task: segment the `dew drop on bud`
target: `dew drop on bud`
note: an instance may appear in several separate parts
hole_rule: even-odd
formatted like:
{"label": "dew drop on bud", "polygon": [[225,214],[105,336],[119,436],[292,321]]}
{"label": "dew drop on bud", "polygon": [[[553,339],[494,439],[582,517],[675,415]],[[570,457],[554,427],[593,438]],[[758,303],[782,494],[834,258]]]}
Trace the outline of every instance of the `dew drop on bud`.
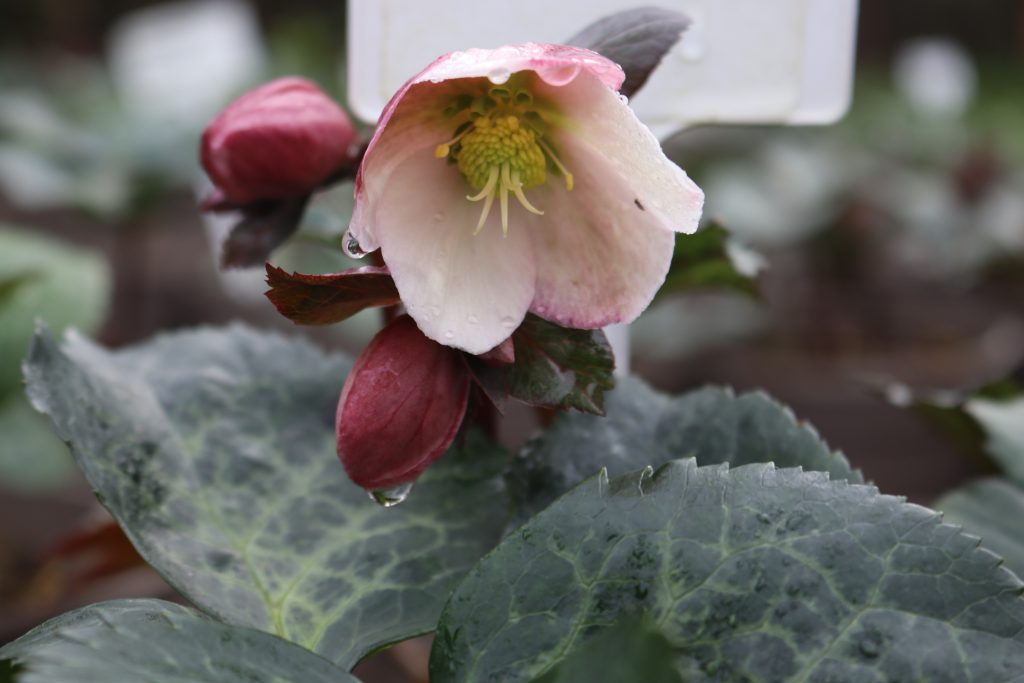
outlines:
{"label": "dew drop on bud", "polygon": [[502,84],[508,81],[512,73],[508,69],[499,67],[494,69],[488,73],[488,79],[495,84]]}
{"label": "dew drop on bud", "polygon": [[368,495],[374,502],[383,507],[388,508],[396,506],[405,501],[409,495],[413,487],[413,483],[410,482],[390,488],[368,491]]}
{"label": "dew drop on bud", "polygon": [[346,232],[342,242],[344,252],[351,258],[360,259],[364,257],[367,253],[361,247],[358,241],[350,232]]}

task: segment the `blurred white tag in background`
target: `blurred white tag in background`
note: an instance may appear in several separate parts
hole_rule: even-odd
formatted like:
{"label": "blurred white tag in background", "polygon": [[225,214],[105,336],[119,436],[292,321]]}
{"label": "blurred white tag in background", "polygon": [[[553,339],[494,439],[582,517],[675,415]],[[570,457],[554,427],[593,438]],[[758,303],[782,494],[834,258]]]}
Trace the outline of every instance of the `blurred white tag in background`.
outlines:
{"label": "blurred white tag in background", "polygon": [[200,130],[231,96],[259,78],[264,67],[265,53],[257,17],[250,4],[241,0],[191,0],[162,4],[137,10],[125,16],[112,30],[108,40],[108,56],[112,78],[125,106],[146,120]]}
{"label": "blurred white tag in background", "polygon": [[[817,124],[835,122],[847,109],[851,94],[856,25],[857,0],[673,0],[656,3],[685,13],[694,23],[631,103],[637,113],[660,137],[699,123],[764,123]],[[643,4],[632,0],[518,0],[514,3],[453,0],[349,0],[348,38],[349,104],[358,116],[374,122],[394,91],[438,56],[454,50],[526,42],[563,42],[597,18]]]}

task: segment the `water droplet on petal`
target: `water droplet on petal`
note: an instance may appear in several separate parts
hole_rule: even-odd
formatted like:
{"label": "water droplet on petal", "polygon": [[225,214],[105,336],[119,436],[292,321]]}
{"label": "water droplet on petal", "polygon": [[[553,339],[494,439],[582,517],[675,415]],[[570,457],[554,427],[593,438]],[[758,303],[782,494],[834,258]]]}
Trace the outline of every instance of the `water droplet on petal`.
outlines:
{"label": "water droplet on petal", "polygon": [[343,250],[350,258],[361,259],[367,254],[361,247],[357,239],[350,232],[346,232],[342,242]]}
{"label": "water droplet on petal", "polygon": [[369,491],[367,493],[372,500],[379,505],[386,508],[397,506],[406,500],[410,493],[414,484],[410,482],[389,488]]}
{"label": "water droplet on petal", "polygon": [[626,95],[619,93],[618,97],[623,104],[627,104],[628,106],[629,101],[628,97]]}
{"label": "water droplet on petal", "polygon": [[507,68],[497,67],[488,74],[488,78],[492,83],[499,84],[505,83],[511,77],[511,73]]}
{"label": "water droplet on petal", "polygon": [[508,316],[501,318],[501,325],[507,329],[511,329],[515,327],[517,322],[515,318]]}
{"label": "water droplet on petal", "polygon": [[448,340],[450,340],[454,338],[454,332],[451,330],[446,330],[444,334],[444,338]]}
{"label": "water droplet on petal", "polygon": [[434,305],[428,307],[427,312],[430,318],[436,317],[440,315],[441,311],[440,307]]}
{"label": "water droplet on petal", "polygon": [[479,321],[479,317],[474,314],[470,314],[467,318],[467,322],[474,325],[478,323]]}

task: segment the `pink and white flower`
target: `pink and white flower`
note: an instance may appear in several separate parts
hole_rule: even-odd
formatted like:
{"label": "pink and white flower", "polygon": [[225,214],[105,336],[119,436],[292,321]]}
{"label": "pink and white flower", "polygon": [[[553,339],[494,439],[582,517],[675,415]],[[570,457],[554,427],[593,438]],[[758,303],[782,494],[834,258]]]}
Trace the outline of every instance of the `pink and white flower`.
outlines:
{"label": "pink and white flower", "polygon": [[616,92],[625,77],[618,65],[587,49],[547,44],[526,44],[446,54],[403,85],[386,106],[356,180],[356,206],[349,233],[363,251],[380,249],[408,311],[428,338],[479,355],[505,341],[529,311],[566,327],[588,329],[634,320],[647,306],[668,273],[676,232],[694,232],[703,206],[703,192],[662,151],[659,143]]}

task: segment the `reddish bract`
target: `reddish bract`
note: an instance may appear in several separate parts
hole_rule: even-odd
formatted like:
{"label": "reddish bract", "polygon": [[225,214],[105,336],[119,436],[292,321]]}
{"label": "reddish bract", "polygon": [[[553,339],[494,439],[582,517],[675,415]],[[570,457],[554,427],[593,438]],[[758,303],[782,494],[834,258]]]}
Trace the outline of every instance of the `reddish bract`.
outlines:
{"label": "reddish bract", "polygon": [[368,307],[397,305],[401,302],[387,268],[375,266],[365,266],[341,272],[322,275],[312,275],[296,273],[289,274],[283,269],[267,264],[267,284],[271,287],[265,294],[281,314],[297,324],[312,325],[325,325],[342,321]]}
{"label": "reddish bract", "polygon": [[339,401],[336,420],[337,452],[349,476],[358,485],[370,491],[389,488],[413,481],[444,453],[455,437],[466,413],[470,383],[470,374],[458,351],[434,342],[423,335],[409,316],[403,315],[381,330],[359,356],[344,385]]}
{"label": "reddish bract", "polygon": [[312,82],[297,77],[287,77],[272,81],[242,95],[219,114],[203,133],[200,151],[202,165],[225,199],[235,205],[307,195],[359,154],[358,135],[347,114]]}

